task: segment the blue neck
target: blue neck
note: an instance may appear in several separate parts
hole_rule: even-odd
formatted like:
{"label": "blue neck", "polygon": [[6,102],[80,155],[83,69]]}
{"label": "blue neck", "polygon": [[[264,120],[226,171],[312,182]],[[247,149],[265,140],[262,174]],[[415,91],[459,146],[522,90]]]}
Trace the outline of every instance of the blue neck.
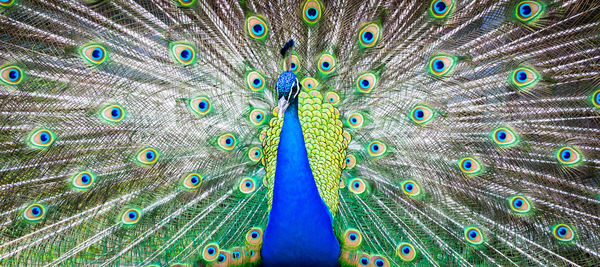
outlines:
{"label": "blue neck", "polygon": [[262,250],[262,258],[265,266],[289,266],[292,262],[298,266],[336,266],[340,251],[339,243],[333,232],[331,214],[319,194],[309,163],[303,135],[298,115],[298,105],[296,99],[285,112],[283,126],[280,135],[274,186],[272,207],[269,216],[269,221],[264,234]]}

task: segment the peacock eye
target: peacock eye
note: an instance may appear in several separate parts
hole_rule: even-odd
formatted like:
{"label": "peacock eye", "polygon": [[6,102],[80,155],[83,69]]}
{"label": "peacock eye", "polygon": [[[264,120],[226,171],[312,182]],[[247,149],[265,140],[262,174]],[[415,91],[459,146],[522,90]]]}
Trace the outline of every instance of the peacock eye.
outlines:
{"label": "peacock eye", "polygon": [[316,88],[318,85],[318,81],[315,79],[311,77],[305,77],[301,82],[302,87],[308,89],[308,90],[312,90]]}
{"label": "peacock eye", "polygon": [[322,6],[321,2],[317,0],[308,0],[310,1],[306,1],[303,7],[303,20],[310,25],[317,23],[320,19],[321,18]]}
{"label": "peacock eye", "polygon": [[120,105],[116,104],[112,104],[105,106],[100,112],[101,118],[108,122],[112,122],[114,123],[122,121],[125,115],[125,111],[124,110]]}
{"label": "peacock eye", "polygon": [[177,62],[183,65],[189,65],[195,62],[196,58],[196,53],[195,48],[191,45],[186,44],[182,43],[176,43],[171,45],[171,52],[173,57],[176,61]]}
{"label": "peacock eye", "polygon": [[511,83],[519,89],[527,89],[533,87],[539,80],[539,76],[535,70],[531,68],[527,67],[520,67],[513,71],[513,72],[510,79]]}
{"label": "peacock eye", "polygon": [[377,83],[377,79],[376,75],[370,72],[369,72],[362,74],[357,78],[356,82],[356,86],[357,92],[365,93],[369,93],[376,85]]}
{"label": "peacock eye", "polygon": [[338,94],[334,92],[327,92],[324,97],[324,101],[334,106],[337,106],[340,102],[340,98]]}
{"label": "peacock eye", "polygon": [[183,185],[185,189],[195,189],[199,187],[201,185],[202,181],[202,177],[200,174],[196,173],[188,173],[190,174],[186,174],[182,180],[182,185]]}
{"label": "peacock eye", "polygon": [[108,55],[107,56],[107,51],[102,45],[98,44],[89,44],[84,46],[83,46],[80,51],[81,54],[84,59],[90,63],[94,65],[97,65],[102,63],[107,59]]}
{"label": "peacock eye", "polygon": [[422,126],[426,125],[430,122],[431,122],[434,116],[434,111],[430,107],[423,105],[417,105],[411,110],[410,115],[409,115],[412,121],[417,124]]}
{"label": "peacock eye", "polygon": [[236,145],[237,141],[235,137],[231,134],[222,134],[218,139],[218,143],[219,147],[225,150],[232,150]]}
{"label": "peacock eye", "polygon": [[254,180],[252,178],[246,177],[241,180],[239,184],[239,189],[241,192],[246,194],[254,192],[256,188],[256,184]]}
{"label": "peacock eye", "polygon": [[535,1],[521,1],[516,7],[515,14],[518,19],[523,22],[529,23],[539,18],[542,13],[544,9],[544,5],[542,3]]}
{"label": "peacock eye", "polygon": [[351,192],[355,194],[361,194],[365,192],[366,190],[366,185],[364,181],[362,179],[358,178],[354,178],[349,181],[348,188],[350,191]]}
{"label": "peacock eye", "polygon": [[249,230],[246,235],[246,243],[251,246],[257,246],[261,244],[262,244],[263,238],[263,231],[261,228],[255,227]]}
{"label": "peacock eye", "polygon": [[385,257],[377,255],[375,255],[371,257],[371,262],[372,262],[374,266],[379,267],[389,267],[389,261]]}
{"label": "peacock eye", "polygon": [[362,266],[368,266],[370,262],[370,260],[367,256],[363,256],[359,258],[359,264]]}
{"label": "peacock eye", "polygon": [[568,225],[564,224],[558,224],[553,227],[553,233],[554,237],[560,241],[564,242],[568,242],[573,240],[575,236],[573,229]]}
{"label": "peacock eye", "polygon": [[44,218],[46,210],[44,206],[36,203],[31,205],[26,208],[23,215],[26,220],[32,222],[38,221]]}
{"label": "peacock eye", "polygon": [[196,114],[202,116],[200,115],[205,115],[209,113],[212,109],[212,106],[210,101],[207,97],[201,96],[193,98],[189,102],[189,108]]}
{"label": "peacock eye", "polygon": [[570,147],[563,147],[559,149],[558,149],[556,153],[556,156],[559,162],[566,166],[573,166],[577,165],[582,162],[582,157],[580,153],[577,149]]}
{"label": "peacock eye", "polygon": [[1,69],[0,70],[0,80],[4,83],[8,85],[16,85],[20,84],[23,80],[24,76],[24,73],[22,69],[16,66],[7,66]]}
{"label": "peacock eye", "polygon": [[265,39],[268,33],[268,27],[265,19],[262,18],[257,16],[251,16],[246,19],[246,25],[250,36],[255,39],[261,40]]}
{"label": "peacock eye", "polygon": [[429,8],[430,13],[434,18],[439,19],[446,18],[454,6],[454,1],[452,0],[433,0],[431,3],[430,10]]}
{"label": "peacock eye", "polygon": [[216,260],[220,254],[220,249],[217,243],[209,243],[203,248],[202,253],[202,257],[205,261],[210,262],[212,262]]}
{"label": "peacock eye", "polygon": [[72,178],[72,185],[77,189],[82,190],[89,189],[92,185],[95,179],[95,175],[93,173],[86,171],[75,174]]}
{"label": "peacock eye", "polygon": [[264,89],[265,85],[265,80],[263,76],[263,75],[256,71],[253,71],[247,74],[246,80],[249,87],[252,91],[261,91]]}
{"label": "peacock eye", "polygon": [[121,217],[121,222],[124,224],[128,225],[132,225],[138,223],[141,217],[141,211],[137,209],[133,208],[130,208],[123,213]]}
{"label": "peacock eye", "polygon": [[139,151],[136,158],[138,163],[145,165],[150,165],[155,164],[159,156],[159,153],[153,148],[144,148]]}
{"label": "peacock eye", "polygon": [[407,243],[402,243],[400,244],[399,244],[396,250],[396,253],[403,261],[408,262],[413,261],[416,255],[416,252],[414,248],[411,244]]}
{"label": "peacock eye", "polygon": [[482,233],[478,228],[474,227],[468,227],[464,229],[464,234],[466,241],[474,245],[479,245],[483,244],[484,240],[484,237]]}
{"label": "peacock eye", "polygon": [[348,116],[347,123],[351,128],[358,128],[362,127],[364,119],[361,113],[353,113]]}
{"label": "peacock eye", "polygon": [[468,175],[474,175],[478,174],[482,172],[482,167],[480,163],[477,159],[470,157],[466,157],[461,159],[458,163],[460,170],[464,173]]}
{"label": "peacock eye", "polygon": [[385,144],[383,142],[379,141],[374,141],[370,143],[367,148],[368,151],[370,156],[375,156],[373,157],[381,156],[386,153],[387,148]]}
{"label": "peacock eye", "polygon": [[440,55],[434,57],[430,59],[428,66],[429,73],[439,77],[448,75],[451,71],[456,63],[456,58],[451,56],[444,55]]}
{"label": "peacock eye", "polygon": [[356,165],[356,161],[357,163],[356,157],[353,155],[347,155],[346,159],[345,160],[345,169],[349,169],[347,170],[354,168]]}
{"label": "peacock eye", "polygon": [[518,138],[516,134],[515,134],[513,130],[507,127],[499,127],[495,129],[494,129],[491,134],[492,135],[492,139],[495,143],[497,145],[501,147],[509,147],[517,144],[518,142]]}
{"label": "peacock eye", "polygon": [[33,131],[30,135],[29,139],[28,139],[30,144],[35,147],[40,148],[46,148],[50,146],[54,141],[55,137],[53,133],[51,131],[44,129],[38,129],[40,130]]}
{"label": "peacock eye", "polygon": [[318,67],[319,71],[322,75],[326,75],[332,73],[335,69],[335,59],[332,55],[328,54],[322,54],[319,59],[318,62]]}
{"label": "peacock eye", "polygon": [[252,147],[248,152],[248,156],[252,161],[257,162],[262,158],[262,152],[261,148],[257,147]]}
{"label": "peacock eye", "polygon": [[380,38],[381,32],[381,26],[374,22],[371,22],[362,27],[359,31],[359,43],[362,48],[367,48],[372,47],[377,43]]}
{"label": "peacock eye", "polygon": [[250,112],[249,119],[253,124],[258,126],[259,125],[263,124],[266,121],[265,116],[265,112],[262,110],[258,109],[254,109],[254,110]]}
{"label": "peacock eye", "polygon": [[521,214],[525,214],[531,211],[532,206],[529,201],[529,200],[524,197],[520,196],[514,196],[510,198],[509,199],[509,203],[512,210],[517,213]]}
{"label": "peacock eye", "polygon": [[409,196],[414,197],[420,195],[421,191],[420,185],[415,181],[413,180],[405,180],[407,181],[403,181],[401,185],[404,193],[405,194]]}

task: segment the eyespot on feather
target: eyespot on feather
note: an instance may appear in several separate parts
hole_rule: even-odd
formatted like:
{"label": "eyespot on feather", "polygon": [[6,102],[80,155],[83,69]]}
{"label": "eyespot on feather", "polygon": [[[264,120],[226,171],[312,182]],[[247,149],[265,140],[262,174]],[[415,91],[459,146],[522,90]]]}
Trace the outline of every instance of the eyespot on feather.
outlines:
{"label": "eyespot on feather", "polygon": [[100,114],[101,118],[107,122],[113,123],[117,123],[122,121],[126,114],[125,110],[119,105],[117,104],[109,104],[104,107],[100,110]]}
{"label": "eyespot on feather", "polygon": [[185,66],[185,65],[189,65],[193,64],[196,60],[197,56],[196,53],[196,49],[190,44],[179,42],[171,44],[171,54],[175,61]]}
{"label": "eyespot on feather", "polygon": [[528,24],[530,24],[536,21],[540,18],[542,14],[545,10],[545,4],[541,2],[535,1],[522,1],[516,5],[514,14],[517,19],[521,22]]}
{"label": "eyespot on feather", "polygon": [[25,74],[23,70],[19,67],[14,65],[7,65],[7,66],[0,68],[0,81],[1,81],[5,84],[10,86],[14,86],[20,84],[23,80],[25,76]]}
{"label": "eyespot on feather", "polygon": [[374,157],[378,157],[383,155],[386,153],[387,149],[387,147],[383,142],[379,141],[375,140],[377,141],[373,141],[367,145],[367,150],[370,156]]}
{"label": "eyespot on feather", "polygon": [[45,206],[41,204],[36,203],[28,206],[24,211],[23,215],[25,220],[26,220],[30,222],[36,222],[41,220],[45,217],[46,211]]}
{"label": "eyespot on feather", "polygon": [[305,22],[310,25],[316,24],[321,18],[322,14],[323,6],[320,0],[308,0],[303,2],[302,9],[302,17]]}
{"label": "eyespot on feather", "polygon": [[264,76],[260,73],[256,71],[251,71],[253,72],[248,73],[246,80],[249,88],[253,91],[263,91],[264,88],[266,83],[265,80]]}
{"label": "eyespot on feather", "polygon": [[553,234],[556,239],[562,242],[568,242],[572,241],[575,237],[575,232],[574,232],[572,227],[566,224],[558,224],[554,226],[553,225],[552,230]]}
{"label": "eyespot on feather", "polygon": [[466,227],[464,231],[464,236],[467,242],[473,245],[479,245],[483,244],[485,240],[484,237],[483,232],[479,229],[475,227]]}
{"label": "eyespot on feather", "polygon": [[361,246],[362,240],[362,236],[359,230],[353,228],[349,228],[344,232],[343,241],[343,247],[348,249],[352,249],[352,250],[357,248]]}
{"label": "eyespot on feather", "polygon": [[269,28],[267,25],[266,19],[263,18],[258,16],[251,16],[246,19],[246,28],[251,38],[259,40],[264,40],[268,35]]}
{"label": "eyespot on feather", "polygon": [[137,162],[143,165],[150,165],[155,164],[160,155],[156,149],[148,147],[142,149],[138,151],[136,158]]}
{"label": "eyespot on feather", "polygon": [[330,54],[325,53],[320,56],[320,57],[318,61],[318,69],[321,74],[322,75],[326,75],[331,74],[334,70],[335,72],[336,64],[336,60],[334,56]]}
{"label": "eyespot on feather", "polygon": [[212,106],[210,101],[207,97],[201,96],[197,96],[199,97],[192,98],[189,102],[189,107],[195,114],[200,116],[208,114],[212,109]]}
{"label": "eyespot on feather", "polygon": [[401,184],[403,192],[407,195],[413,197],[419,196],[421,193],[421,188],[419,184],[416,181],[412,180],[406,180],[401,183]]}
{"label": "eyespot on feather", "polygon": [[249,177],[244,177],[240,182],[238,187],[241,193],[247,194],[251,193],[255,191],[257,187],[257,184],[255,180]]}
{"label": "eyespot on feather", "polygon": [[74,188],[80,190],[84,190],[88,189],[92,186],[95,179],[95,175],[91,172],[87,171],[83,171],[76,174],[71,178],[71,182]]}
{"label": "eyespot on feather", "polygon": [[228,133],[221,135],[218,139],[218,144],[221,149],[228,151],[232,150],[235,148],[237,141],[234,135]]}
{"label": "eyespot on feather", "polygon": [[431,58],[428,65],[428,69],[429,73],[435,75],[433,76],[442,77],[448,75],[453,69],[457,61],[457,58],[449,55],[439,55]]}
{"label": "eyespot on feather", "polygon": [[464,174],[469,175],[475,175],[480,174],[483,170],[483,168],[480,162],[476,159],[472,157],[467,157],[460,159],[458,162],[459,168]]}
{"label": "eyespot on feather", "polygon": [[362,93],[370,93],[377,84],[378,79],[376,75],[375,74],[370,72],[366,72],[358,76],[356,80],[356,91]]}
{"label": "eyespot on feather", "polygon": [[520,196],[514,196],[508,199],[511,210],[519,214],[526,214],[530,212],[532,208],[532,206],[530,202],[527,198]]}
{"label": "eyespot on feather", "polygon": [[582,162],[583,158],[581,153],[578,149],[571,147],[566,146],[559,148],[556,152],[556,156],[558,161],[563,165],[569,167],[573,167],[578,165]]}
{"label": "eyespot on feather", "polygon": [[433,118],[435,113],[433,109],[425,105],[416,105],[411,111],[409,115],[409,118],[415,123],[419,125],[424,126],[431,122]]}
{"label": "eyespot on feather", "polygon": [[350,179],[348,185],[348,190],[353,193],[358,195],[363,193],[367,190],[367,186],[365,182],[365,181],[360,178],[352,178],[354,179]]}
{"label": "eyespot on feather", "polygon": [[91,43],[92,44],[88,44],[81,47],[80,52],[81,56],[89,63],[93,65],[98,65],[104,63],[108,57],[108,51],[103,45]]}
{"label": "eyespot on feather", "polygon": [[453,11],[454,7],[455,4],[453,0],[433,0],[429,8],[429,13],[433,18],[438,19],[442,19],[447,18],[452,11]]}
{"label": "eyespot on feather", "polygon": [[414,247],[411,244],[407,243],[401,243],[397,246],[396,250],[396,254],[404,261],[407,262],[413,261],[416,256],[416,251]]}
{"label": "eyespot on feather", "polygon": [[203,260],[207,262],[211,262],[215,261],[218,257],[220,253],[220,249],[218,244],[216,243],[209,243],[203,248],[202,255]]}
{"label": "eyespot on feather", "polygon": [[309,91],[315,89],[319,84],[317,80],[311,77],[306,77],[302,79],[301,83],[302,87]]}
{"label": "eyespot on feather", "polygon": [[29,136],[27,140],[30,145],[36,148],[40,148],[43,149],[48,147],[53,144],[54,140],[55,140],[55,136],[50,130],[44,129],[37,129],[39,130],[34,130]]}
{"label": "eyespot on feather", "polygon": [[194,173],[189,173],[184,176],[182,180],[182,185],[185,189],[192,190],[198,188],[201,184],[203,179],[201,175],[197,173],[193,172]]}
{"label": "eyespot on feather", "polygon": [[259,126],[263,124],[266,120],[266,116],[264,111],[260,109],[255,109],[251,111],[249,115],[249,119],[254,125]]}
{"label": "eyespot on feather", "polygon": [[261,148],[257,147],[251,147],[248,152],[248,156],[250,160],[256,162],[260,161],[263,155],[262,150]]}
{"label": "eyespot on feather", "polygon": [[491,137],[495,144],[500,147],[511,147],[517,144],[519,140],[519,139],[517,135],[511,128],[507,127],[498,127],[491,132]]}
{"label": "eyespot on feather", "polygon": [[247,232],[246,237],[246,244],[250,247],[255,248],[259,247],[262,243],[263,239],[263,231],[262,229],[257,227],[253,227]]}
{"label": "eyespot on feather", "polygon": [[536,85],[540,79],[540,75],[533,68],[527,67],[519,67],[513,71],[509,79],[510,83],[520,90],[529,89]]}
{"label": "eyespot on feather", "polygon": [[372,22],[365,25],[360,28],[358,37],[359,43],[362,48],[368,48],[372,47],[379,41],[381,33],[381,27],[378,23]]}
{"label": "eyespot on feather", "polygon": [[126,225],[133,225],[138,223],[141,218],[142,214],[141,210],[133,208],[129,208],[131,209],[127,209],[122,215],[121,218],[121,222]]}

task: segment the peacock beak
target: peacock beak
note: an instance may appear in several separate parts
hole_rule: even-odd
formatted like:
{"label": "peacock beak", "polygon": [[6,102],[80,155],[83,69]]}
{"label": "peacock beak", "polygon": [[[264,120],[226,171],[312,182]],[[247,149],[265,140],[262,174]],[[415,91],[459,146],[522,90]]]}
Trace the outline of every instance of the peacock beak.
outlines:
{"label": "peacock beak", "polygon": [[289,102],[285,97],[280,97],[278,103],[278,112],[279,118],[283,118],[282,117],[285,111],[289,106],[290,103]]}

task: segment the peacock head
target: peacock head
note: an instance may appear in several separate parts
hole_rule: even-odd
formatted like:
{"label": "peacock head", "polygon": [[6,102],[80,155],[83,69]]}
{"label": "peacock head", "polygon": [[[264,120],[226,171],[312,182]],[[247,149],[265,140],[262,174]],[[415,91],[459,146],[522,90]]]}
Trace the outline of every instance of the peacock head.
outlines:
{"label": "peacock head", "polygon": [[296,100],[301,88],[299,87],[301,86],[296,75],[290,71],[284,71],[279,77],[277,82],[278,104],[279,117],[281,118],[286,109]]}

